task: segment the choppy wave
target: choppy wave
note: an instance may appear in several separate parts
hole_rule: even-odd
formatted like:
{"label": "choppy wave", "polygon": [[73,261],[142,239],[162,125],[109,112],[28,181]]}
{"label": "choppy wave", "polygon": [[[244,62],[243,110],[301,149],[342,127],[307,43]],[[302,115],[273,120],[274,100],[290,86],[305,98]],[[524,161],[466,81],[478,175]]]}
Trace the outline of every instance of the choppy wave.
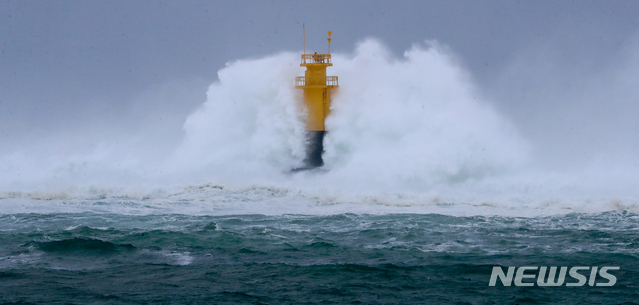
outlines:
{"label": "choppy wave", "polygon": [[[548,255],[586,253],[639,255],[639,240],[633,233],[639,229],[639,217],[637,213],[623,212],[608,212],[596,214],[583,214],[575,213],[532,218],[491,216],[456,217],[436,214],[395,214],[373,215],[351,214],[321,215],[227,215],[223,216],[153,215],[141,216],[133,215],[82,213],[48,215],[18,214],[1,216],[0,237],[5,245],[0,252],[9,259],[2,264],[38,264],[47,260],[95,267],[95,259],[108,261],[113,256],[155,264],[183,265],[200,264],[212,259],[234,259],[239,254],[254,262],[309,265],[323,253],[330,254],[324,258],[335,263],[376,263],[374,252],[404,253],[414,251],[423,255],[452,254],[467,254],[524,256],[533,252]],[[390,263],[402,263],[392,261],[393,255],[386,255]],[[75,228],[64,228],[70,223],[77,224]],[[108,223],[106,229],[97,227]],[[30,254],[33,260],[25,259]]]}
{"label": "choppy wave", "polygon": [[[625,212],[555,215],[535,218],[491,216],[457,217],[433,214],[393,214],[375,215],[355,214],[317,215],[252,215],[198,216],[178,214],[124,215],[117,213],[60,213],[53,214],[20,213],[0,215],[0,284],[3,290],[0,300],[13,303],[123,302],[128,303],[278,303],[428,303],[435,299],[445,303],[486,301],[497,303],[519,302],[570,303],[575,300],[585,303],[636,301],[637,261],[639,254],[639,217],[637,213]],[[615,274],[617,281],[614,287],[585,286],[580,289],[537,287],[522,290],[516,287],[488,287],[492,266],[539,266],[622,266]]]}
{"label": "choppy wave", "polygon": [[148,215],[171,214],[196,215],[222,215],[255,214],[267,215],[306,214],[324,215],[348,213],[375,214],[402,213],[434,213],[456,216],[487,215],[518,216],[534,217],[547,215],[577,213],[600,213],[608,211],[639,211],[639,202],[632,198],[611,199],[606,197],[562,197],[539,197],[533,200],[507,195],[499,196],[492,194],[491,201],[480,195],[470,196],[456,196],[452,199],[430,194],[410,194],[394,193],[373,195],[369,194],[354,194],[324,193],[315,189],[289,188],[278,186],[264,186],[230,187],[211,184],[204,184],[196,186],[174,188],[170,192],[165,189],[143,191],[117,190],[97,191],[93,189],[82,190],[78,189],[66,193],[26,192],[5,193],[0,200],[0,214],[33,213],[47,214],[66,213],[115,213],[125,215]]}
{"label": "choppy wave", "polygon": [[294,77],[302,73],[297,53],[282,53],[262,58],[233,61],[218,72],[219,80],[210,86],[207,99],[199,110],[185,118],[183,142],[159,158],[142,152],[157,149],[151,145],[128,150],[102,142],[89,153],[49,154],[23,148],[0,156],[0,213],[27,212],[81,211],[149,214],[169,212],[196,214],[250,214],[413,213],[529,215],[638,209],[639,190],[633,183],[638,178],[635,171],[602,165],[569,172],[557,172],[537,167],[533,148],[507,118],[496,112],[448,48],[435,42],[415,45],[400,58],[394,57],[379,41],[368,39],[359,44],[353,54],[334,54],[329,74],[340,76],[341,87],[335,93],[331,113],[327,120],[328,132],[325,143],[325,170],[292,174],[288,170],[299,165],[303,155],[300,93],[292,87]]}

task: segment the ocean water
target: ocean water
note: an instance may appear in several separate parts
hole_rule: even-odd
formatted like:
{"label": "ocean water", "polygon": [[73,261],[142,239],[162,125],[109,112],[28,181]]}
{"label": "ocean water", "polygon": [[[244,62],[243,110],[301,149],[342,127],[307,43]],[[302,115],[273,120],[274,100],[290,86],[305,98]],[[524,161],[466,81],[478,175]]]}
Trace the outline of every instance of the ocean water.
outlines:
{"label": "ocean water", "polygon": [[[0,218],[0,300],[6,304],[187,304],[427,304],[436,302],[450,304],[635,304],[639,298],[639,234],[639,214],[626,211],[583,213],[530,217],[498,216],[452,216],[433,213],[388,213],[282,214],[278,215],[217,213],[215,205],[224,205],[223,201],[292,200],[261,190],[234,192],[208,187],[206,200],[173,199],[169,196],[143,199],[115,198],[45,201],[17,200],[13,203],[22,206],[14,213],[3,213]],[[610,272],[618,279],[613,287],[542,287],[488,286],[493,266],[619,266],[620,270]],[[53,206],[49,212],[33,213],[45,205]]]}
{"label": "ocean water", "polygon": [[[151,128],[140,134],[79,135],[40,142],[31,139],[17,147],[0,151],[0,303],[5,304],[573,304],[639,304],[639,169],[631,151],[565,168],[549,167],[513,122],[493,108],[452,54],[436,42],[415,45],[398,59],[379,42],[369,38],[360,43],[352,54],[334,54],[330,75],[339,75],[340,89],[335,93],[325,143],[324,168],[291,174],[304,157],[302,111],[292,80],[301,73],[298,53],[282,53],[261,58],[232,61],[220,70],[201,107],[183,120],[183,135],[171,147],[148,140],[163,138]],[[592,285],[550,287],[489,285],[493,267],[620,267],[609,272],[617,279],[613,286],[596,286],[607,281],[600,276]]]}

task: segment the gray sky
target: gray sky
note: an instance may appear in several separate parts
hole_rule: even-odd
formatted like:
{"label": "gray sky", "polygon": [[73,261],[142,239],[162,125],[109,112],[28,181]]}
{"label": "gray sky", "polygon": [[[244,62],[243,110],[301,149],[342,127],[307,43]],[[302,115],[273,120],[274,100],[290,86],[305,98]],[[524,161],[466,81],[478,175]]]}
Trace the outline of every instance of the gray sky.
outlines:
{"label": "gray sky", "polygon": [[[450,46],[473,76],[480,88],[500,111],[512,119],[531,141],[546,142],[546,154],[575,153],[589,138],[581,133],[575,141],[574,128],[586,128],[589,133],[626,131],[617,141],[625,144],[637,136],[637,132],[628,133],[627,128],[639,128],[634,117],[625,117],[622,124],[609,126],[618,116],[637,109],[636,91],[616,87],[615,78],[633,79],[636,74],[639,28],[639,1],[178,1],[66,1],[0,1],[0,137],[6,145],[16,145],[15,138],[43,137],[51,133],[97,128],[108,124],[115,129],[140,128],[147,118],[170,112],[175,115],[171,124],[178,124],[187,114],[204,101],[207,85],[216,80],[216,73],[227,62],[242,58],[263,56],[282,51],[297,51],[302,49],[301,26],[306,23],[308,48],[323,49],[327,30],[333,30],[332,52],[351,52],[356,42],[367,37],[377,37],[399,56],[414,43],[435,39]],[[602,116],[599,106],[583,107],[579,104],[588,99],[588,105],[611,101],[605,94],[615,92],[621,96],[611,112]],[[632,142],[629,149],[639,149],[639,143]],[[594,121],[594,128],[583,125]],[[543,140],[553,133],[553,140]]]}

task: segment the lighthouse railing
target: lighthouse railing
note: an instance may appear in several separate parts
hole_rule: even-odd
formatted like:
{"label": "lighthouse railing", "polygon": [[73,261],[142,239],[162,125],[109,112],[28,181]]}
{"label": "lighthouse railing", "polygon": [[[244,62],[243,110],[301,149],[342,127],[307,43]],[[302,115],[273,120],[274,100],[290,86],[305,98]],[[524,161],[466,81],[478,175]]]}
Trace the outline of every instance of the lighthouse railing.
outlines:
{"label": "lighthouse railing", "polygon": [[331,54],[302,54],[301,57],[301,63],[305,64],[312,63],[331,63]]}
{"label": "lighthouse railing", "polygon": [[[326,86],[338,86],[338,77],[336,76],[326,76]],[[295,86],[298,87],[302,87],[306,85],[305,82],[305,77],[303,76],[299,76],[295,78]]]}
{"label": "lighthouse railing", "polygon": [[329,86],[338,86],[338,77],[336,76],[327,76],[326,79],[326,85]]}

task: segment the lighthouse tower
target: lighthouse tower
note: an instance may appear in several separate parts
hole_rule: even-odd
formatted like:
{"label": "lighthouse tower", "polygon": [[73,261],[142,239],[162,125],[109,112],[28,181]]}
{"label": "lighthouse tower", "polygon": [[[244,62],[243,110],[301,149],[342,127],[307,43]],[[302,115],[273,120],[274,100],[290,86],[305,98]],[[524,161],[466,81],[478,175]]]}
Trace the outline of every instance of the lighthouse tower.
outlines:
{"label": "lighthouse tower", "polygon": [[329,112],[331,100],[331,90],[338,87],[338,76],[326,76],[326,68],[332,66],[330,50],[331,36],[332,32],[328,31],[328,54],[307,54],[304,45],[304,53],[301,57],[301,62],[300,66],[306,68],[304,76],[296,77],[295,84],[295,88],[304,90],[303,100],[306,112],[305,122],[306,130],[306,147],[305,168],[313,168],[322,166],[323,140],[326,132],[325,125],[325,119]]}

